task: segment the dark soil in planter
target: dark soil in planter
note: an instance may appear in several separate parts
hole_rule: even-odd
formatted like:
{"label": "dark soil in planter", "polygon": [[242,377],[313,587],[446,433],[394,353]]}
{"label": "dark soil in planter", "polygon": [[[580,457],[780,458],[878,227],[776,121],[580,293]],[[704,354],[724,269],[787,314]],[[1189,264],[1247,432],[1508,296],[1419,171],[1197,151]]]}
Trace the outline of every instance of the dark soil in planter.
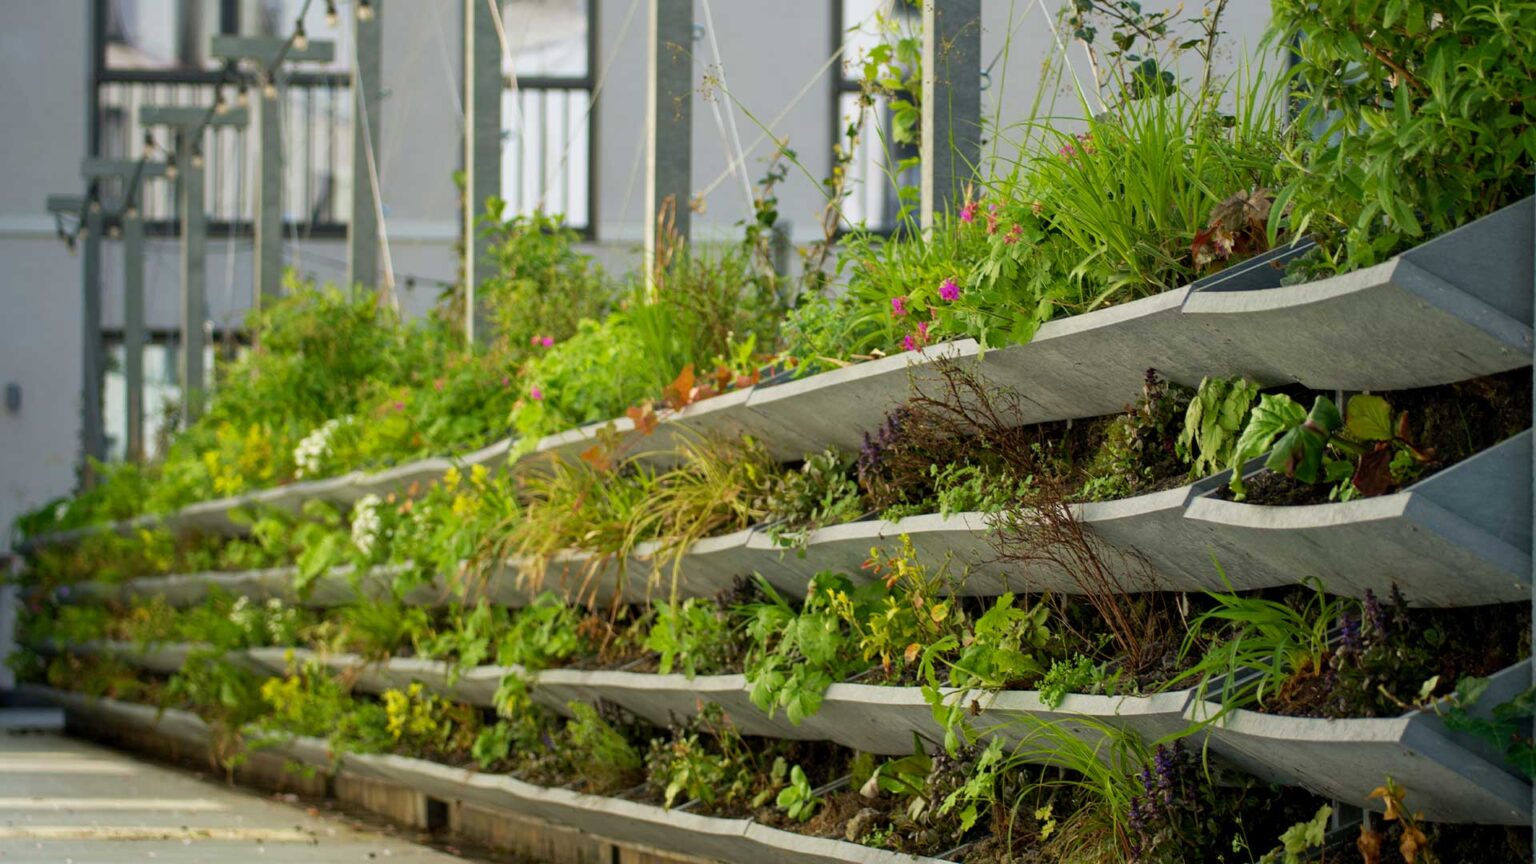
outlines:
{"label": "dark soil in planter", "polygon": [[[1532,859],[1532,833],[1529,828],[1501,826],[1426,824],[1421,827],[1429,837],[1428,849],[1441,864],[1528,864]],[[1385,835],[1381,846],[1383,862],[1395,862],[1403,860],[1399,852],[1403,830],[1395,823],[1383,823],[1379,814],[1372,813],[1372,827]],[[1353,832],[1341,832],[1346,835],[1323,850],[1317,861],[1330,862],[1353,862],[1362,860],[1356,844],[1358,835]],[[1411,811],[1414,790],[1408,789],[1405,803]],[[1423,861],[1427,858],[1421,853],[1418,860]]]}
{"label": "dark soil in planter", "polygon": [[1406,630],[1377,648],[1366,647],[1363,664],[1341,664],[1338,649],[1325,660],[1324,669],[1292,680],[1261,708],[1267,713],[1307,717],[1391,717],[1409,711],[1425,680],[1438,676],[1432,697],[1448,696],[1462,677],[1488,677],[1530,656],[1530,609],[1522,603],[1448,609],[1410,609],[1400,611],[1392,626]]}

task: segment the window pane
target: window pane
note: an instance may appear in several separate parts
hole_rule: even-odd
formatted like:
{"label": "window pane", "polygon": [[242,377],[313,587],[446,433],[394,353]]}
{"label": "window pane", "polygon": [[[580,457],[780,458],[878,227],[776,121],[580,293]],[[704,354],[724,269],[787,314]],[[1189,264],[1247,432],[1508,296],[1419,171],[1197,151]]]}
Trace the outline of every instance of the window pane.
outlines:
{"label": "window pane", "polygon": [[218,68],[219,63],[208,58],[209,38],[219,31],[219,0],[107,0],[105,21],[106,63],[108,69],[202,70]]}
{"label": "window pane", "polygon": [[587,0],[504,0],[503,7],[504,29],[513,60],[511,67],[507,67],[504,59],[504,71],[519,77],[586,77],[590,60],[587,55]]}

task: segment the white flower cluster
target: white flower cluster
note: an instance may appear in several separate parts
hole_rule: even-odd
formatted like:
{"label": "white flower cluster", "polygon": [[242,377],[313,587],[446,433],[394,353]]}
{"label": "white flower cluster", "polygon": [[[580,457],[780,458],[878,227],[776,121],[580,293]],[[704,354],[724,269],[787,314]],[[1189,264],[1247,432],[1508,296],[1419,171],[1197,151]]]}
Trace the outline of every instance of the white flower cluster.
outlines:
{"label": "white flower cluster", "polygon": [[332,438],[345,422],[349,422],[348,418],[330,419],[303,438],[295,448],[293,455],[296,466],[296,477],[302,478],[320,473],[324,467],[324,461],[330,455]]}
{"label": "white flower cluster", "polygon": [[365,556],[371,555],[382,526],[382,519],[379,512],[379,506],[382,502],[378,496],[370,494],[363,497],[354,504],[352,509],[351,538],[353,545]]}

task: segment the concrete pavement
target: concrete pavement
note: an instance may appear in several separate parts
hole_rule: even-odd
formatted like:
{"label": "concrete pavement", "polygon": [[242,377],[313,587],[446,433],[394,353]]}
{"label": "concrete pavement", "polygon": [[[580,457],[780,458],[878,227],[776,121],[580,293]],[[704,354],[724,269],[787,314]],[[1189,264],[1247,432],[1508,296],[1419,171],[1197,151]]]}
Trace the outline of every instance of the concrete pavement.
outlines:
{"label": "concrete pavement", "polygon": [[216,864],[343,862],[406,864],[462,864],[463,859],[383,833],[358,829],[346,818],[237,789],[61,735],[0,733],[0,863],[101,864],[148,861],[164,864]]}

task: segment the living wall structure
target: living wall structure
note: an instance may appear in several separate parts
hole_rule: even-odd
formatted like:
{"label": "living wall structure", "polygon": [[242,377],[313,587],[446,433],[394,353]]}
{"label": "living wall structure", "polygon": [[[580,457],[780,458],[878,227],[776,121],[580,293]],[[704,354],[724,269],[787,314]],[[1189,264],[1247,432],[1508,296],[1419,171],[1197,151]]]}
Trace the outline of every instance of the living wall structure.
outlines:
{"label": "living wall structure", "polygon": [[[487,351],[446,352],[446,325],[400,326],[362,300],[303,289],[262,323],[262,350],[228,371],[222,397],[157,470],[120,469],[101,487],[25,519],[30,692],[63,704],[78,728],[165,753],[205,756],[237,777],[280,779],[365,800],[407,821],[496,839],[521,851],[576,861],[608,845],[728,861],[1516,861],[1531,857],[1531,372],[1536,210],[1530,191],[1528,72],[1531,7],[1383,11],[1366,39],[1304,41],[1293,80],[1313,101],[1293,122],[1251,81],[1236,114],[1140,65],[1125,65],[1121,101],[1080,135],[1031,137],[1014,176],[992,179],[931,235],[844,243],[845,292],[822,295],[818,267],[797,293],[758,262],[771,199],[742,247],[717,256],[677,251],[643,292],[614,289],[553,225],[489,215],[501,258],[501,342]],[[1281,34],[1373,19],[1340,3],[1276,9]],[[1339,90],[1341,68],[1370,71]]]}

